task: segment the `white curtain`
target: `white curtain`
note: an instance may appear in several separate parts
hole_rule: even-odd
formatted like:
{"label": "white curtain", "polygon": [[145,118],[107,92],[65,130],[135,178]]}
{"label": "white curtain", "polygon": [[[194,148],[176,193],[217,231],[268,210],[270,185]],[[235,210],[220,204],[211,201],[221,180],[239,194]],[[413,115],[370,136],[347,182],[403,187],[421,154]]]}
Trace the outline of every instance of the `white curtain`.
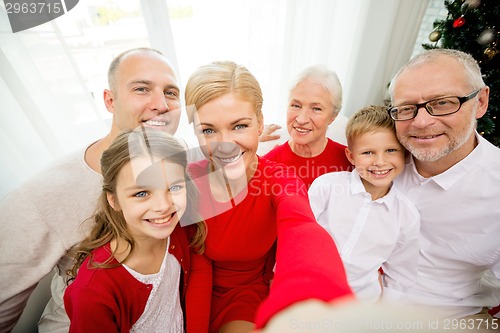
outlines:
{"label": "white curtain", "polygon": [[[397,70],[410,57],[428,0],[314,0],[176,0],[139,0],[143,18],[138,25],[149,38],[148,43],[166,53],[177,68],[183,85],[192,71],[198,66],[214,60],[230,59],[245,65],[256,75],[263,88],[265,122],[284,124],[289,80],[305,67],[314,64],[323,64],[337,71],[344,88],[344,115],[348,116],[365,105],[383,102],[386,85]],[[81,62],[75,60],[75,49],[68,47],[65,39],[84,30],[81,26],[74,27],[74,32],[61,31],[62,22],[83,11],[89,11],[85,6],[96,1],[85,0],[80,2],[74,9],[52,22],[15,34],[11,32],[4,6],[0,5],[0,144],[2,153],[0,163],[0,197],[55,158],[97,139],[108,130],[110,115],[103,111],[102,91],[106,86],[105,78],[107,66],[118,50],[109,51],[114,42],[129,34],[117,28],[113,35],[106,36],[96,33],[84,57],[92,70],[82,70]],[[190,7],[190,14],[178,19],[167,17],[171,7]],[[127,44],[127,48],[140,45]]]}
{"label": "white curtain", "polygon": [[1,196],[48,163],[63,154],[83,145],[105,133],[107,126],[97,112],[95,103],[82,80],[81,76],[65,46],[55,25],[51,24],[44,25],[44,29],[35,34],[30,32],[11,34],[5,11],[0,11],[0,146],[2,150],[0,172]]}
{"label": "white curtain", "polygon": [[302,0],[292,0],[287,2],[288,6],[286,18],[283,50],[279,75],[272,75],[278,78],[280,90],[275,92],[282,100],[280,115],[284,119],[284,105],[288,92],[288,82],[302,69],[313,64],[323,64],[336,71],[344,88],[342,113],[348,117],[360,108],[370,104],[379,104],[383,102],[386,85],[397,71],[410,57],[428,1],[412,0],[385,0],[381,1],[365,0],[338,1],[330,0],[317,0],[313,2]]}
{"label": "white curtain", "polygon": [[391,0],[377,1],[363,0],[360,15],[360,28],[356,35],[357,40],[351,53],[347,72],[344,77],[345,95],[344,112],[348,116],[368,104],[381,104],[386,96],[386,86],[402,65],[407,62],[412,53],[420,25],[429,1],[397,0]]}

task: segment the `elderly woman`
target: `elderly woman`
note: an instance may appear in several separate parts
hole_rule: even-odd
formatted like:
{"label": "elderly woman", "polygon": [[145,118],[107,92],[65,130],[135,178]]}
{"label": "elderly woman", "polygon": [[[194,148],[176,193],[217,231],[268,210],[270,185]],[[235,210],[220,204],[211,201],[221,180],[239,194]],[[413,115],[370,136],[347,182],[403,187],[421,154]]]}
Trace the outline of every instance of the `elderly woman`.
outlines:
{"label": "elderly woman", "polygon": [[287,115],[287,129],[291,139],[267,153],[264,157],[270,160],[282,163],[294,169],[297,176],[301,178],[309,189],[315,178],[328,172],[352,170],[352,165],[345,156],[345,146],[326,137],[328,127],[336,118],[341,108],[342,98],[342,88],[336,73],[322,66],[311,66],[302,71],[295,80],[290,91]]}

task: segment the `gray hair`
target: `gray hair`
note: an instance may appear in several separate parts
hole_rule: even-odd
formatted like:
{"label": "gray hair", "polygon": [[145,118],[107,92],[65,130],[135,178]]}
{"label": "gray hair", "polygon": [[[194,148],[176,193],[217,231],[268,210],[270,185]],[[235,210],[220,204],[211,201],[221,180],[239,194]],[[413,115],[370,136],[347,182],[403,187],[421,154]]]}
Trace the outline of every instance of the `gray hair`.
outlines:
{"label": "gray hair", "polygon": [[330,94],[334,110],[335,115],[338,114],[341,109],[342,105],[342,87],[339,79],[337,74],[333,71],[324,66],[320,65],[315,65],[308,67],[301,71],[294,80],[290,88],[290,93],[298,84],[307,79],[313,80],[317,82]]}
{"label": "gray hair", "polygon": [[430,63],[443,56],[452,58],[462,65],[464,69],[465,78],[468,82],[471,89],[478,89],[485,86],[482,76],[480,68],[476,60],[471,55],[461,51],[450,49],[430,49],[413,57],[410,61],[401,68],[391,81],[389,88],[389,94],[392,101],[395,84],[401,74],[407,70],[420,66],[420,65]]}

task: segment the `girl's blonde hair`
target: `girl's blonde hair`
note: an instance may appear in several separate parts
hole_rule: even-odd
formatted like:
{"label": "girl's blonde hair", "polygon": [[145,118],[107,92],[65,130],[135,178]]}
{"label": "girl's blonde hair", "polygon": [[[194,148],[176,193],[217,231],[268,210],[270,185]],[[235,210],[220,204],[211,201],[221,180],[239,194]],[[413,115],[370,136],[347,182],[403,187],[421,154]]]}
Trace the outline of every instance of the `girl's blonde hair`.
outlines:
{"label": "girl's blonde hair", "polygon": [[372,105],[361,109],[350,118],[346,126],[346,136],[348,147],[351,148],[353,143],[356,138],[367,133],[383,129],[387,129],[395,133],[395,125],[388,112],[387,107]]}
{"label": "girl's blonde hair", "polygon": [[120,238],[127,242],[131,253],[135,245],[134,237],[129,232],[122,212],[113,210],[107,199],[107,193],[115,194],[118,175],[121,169],[134,158],[141,157],[153,157],[181,165],[185,171],[184,176],[186,181],[187,203],[187,208],[181,219],[182,225],[197,223],[197,230],[190,245],[199,253],[204,252],[204,241],[206,237],[206,223],[200,219],[197,213],[197,206],[198,192],[187,170],[187,158],[186,149],[173,137],[160,131],[142,127],[138,130],[129,130],[118,135],[108,149],[104,151],[101,160],[101,170],[103,178],[102,185],[102,191],[98,203],[97,210],[93,217],[94,225],[89,236],[78,245],[72,252],[75,259],[74,265],[67,273],[71,281],[75,278],[77,271],[85,259],[90,256],[90,267],[113,267],[110,263],[114,256],[102,263],[92,262],[91,251],[104,245],[113,239]]}
{"label": "girl's blonde hair", "polygon": [[227,94],[232,93],[243,100],[251,103],[259,121],[262,122],[262,115],[263,95],[259,84],[257,80],[248,69],[231,61],[216,61],[198,68],[190,77],[186,85],[185,96],[188,119],[190,123],[194,121],[194,112],[201,107],[211,101]]}

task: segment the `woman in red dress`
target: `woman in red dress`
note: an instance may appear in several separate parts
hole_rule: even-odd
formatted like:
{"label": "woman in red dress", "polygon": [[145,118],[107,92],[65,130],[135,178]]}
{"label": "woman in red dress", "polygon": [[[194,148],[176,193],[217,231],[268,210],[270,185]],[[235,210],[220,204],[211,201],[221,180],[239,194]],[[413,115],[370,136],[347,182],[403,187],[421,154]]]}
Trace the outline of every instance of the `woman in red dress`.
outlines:
{"label": "woman in red dress", "polygon": [[[250,332],[255,326],[262,327],[272,315],[295,302],[311,298],[328,301],[351,293],[339,255],[332,239],[316,221],[310,208],[305,184],[283,165],[256,156],[258,141],[263,128],[262,105],[263,101],[261,89],[256,79],[246,68],[228,61],[212,63],[201,67],[194,72],[188,81],[185,94],[189,121],[193,123],[197,137],[207,160],[192,164],[189,169],[200,189],[200,212],[208,227],[205,255],[213,261],[213,292],[211,306],[210,332]],[[275,272],[272,288],[270,282],[273,278],[273,267]]]}

